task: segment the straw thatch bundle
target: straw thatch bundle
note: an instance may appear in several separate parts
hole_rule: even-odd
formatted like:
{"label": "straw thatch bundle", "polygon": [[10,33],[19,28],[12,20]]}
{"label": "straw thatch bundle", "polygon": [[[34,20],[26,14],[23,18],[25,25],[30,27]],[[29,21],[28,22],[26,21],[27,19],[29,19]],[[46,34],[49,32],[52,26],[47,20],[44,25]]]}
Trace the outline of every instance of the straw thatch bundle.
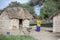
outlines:
{"label": "straw thatch bundle", "polygon": [[8,18],[17,19],[32,19],[33,17],[26,9],[19,7],[9,7],[11,8],[7,8],[3,13],[4,15],[4,13],[10,17]]}

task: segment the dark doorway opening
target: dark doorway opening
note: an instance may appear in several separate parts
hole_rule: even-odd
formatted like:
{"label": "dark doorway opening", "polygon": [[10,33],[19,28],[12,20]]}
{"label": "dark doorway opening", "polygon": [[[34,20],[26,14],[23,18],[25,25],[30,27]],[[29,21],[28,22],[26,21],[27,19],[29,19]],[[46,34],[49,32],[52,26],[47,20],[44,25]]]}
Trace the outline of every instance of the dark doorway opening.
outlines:
{"label": "dark doorway opening", "polygon": [[19,26],[20,32],[22,29],[22,25],[23,19],[19,19]]}
{"label": "dark doorway opening", "polygon": [[23,20],[21,19],[19,19],[19,24],[21,25]]}

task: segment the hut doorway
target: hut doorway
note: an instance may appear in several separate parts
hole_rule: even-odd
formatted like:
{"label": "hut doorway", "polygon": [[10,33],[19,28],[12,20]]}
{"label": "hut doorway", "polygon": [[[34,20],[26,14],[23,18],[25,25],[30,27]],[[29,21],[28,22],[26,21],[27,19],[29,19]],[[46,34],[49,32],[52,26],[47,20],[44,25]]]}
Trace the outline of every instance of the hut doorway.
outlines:
{"label": "hut doorway", "polygon": [[19,25],[22,25],[22,20],[24,19],[19,19]]}
{"label": "hut doorway", "polygon": [[23,19],[19,19],[19,29],[22,29]]}

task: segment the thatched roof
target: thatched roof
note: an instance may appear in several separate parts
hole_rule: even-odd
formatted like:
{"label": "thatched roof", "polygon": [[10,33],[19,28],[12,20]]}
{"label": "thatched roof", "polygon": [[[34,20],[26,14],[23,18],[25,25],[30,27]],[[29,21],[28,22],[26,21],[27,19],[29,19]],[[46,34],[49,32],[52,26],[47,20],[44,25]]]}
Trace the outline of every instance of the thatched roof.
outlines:
{"label": "thatched roof", "polygon": [[56,16],[60,13],[60,10],[54,13],[54,14],[49,17],[49,19],[51,19]]}
{"label": "thatched roof", "polygon": [[28,12],[29,11],[25,9],[20,7],[9,7],[11,8],[7,8],[3,13],[5,13],[10,17],[8,18],[19,19],[32,19],[34,17]]}

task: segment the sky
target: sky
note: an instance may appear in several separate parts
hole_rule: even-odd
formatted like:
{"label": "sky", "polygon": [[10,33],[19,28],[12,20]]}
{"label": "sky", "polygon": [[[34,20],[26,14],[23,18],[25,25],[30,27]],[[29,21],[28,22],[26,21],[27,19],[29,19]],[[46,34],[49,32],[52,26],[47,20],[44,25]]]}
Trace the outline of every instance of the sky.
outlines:
{"label": "sky", "polygon": [[37,15],[40,15],[40,11],[43,6],[42,4],[42,6],[36,5],[35,7],[34,5],[34,10]]}
{"label": "sky", "polygon": [[21,3],[21,4],[29,2],[31,0],[0,0],[0,9],[2,9],[9,5],[10,3],[16,1]]}
{"label": "sky", "polygon": [[[30,0],[0,0],[0,9],[2,9],[6,7],[12,2],[16,1],[21,3],[22,4],[28,3]],[[36,5],[35,7],[34,5],[34,10],[37,15],[41,14],[40,13],[40,9],[42,8],[38,5]]]}
{"label": "sky", "polygon": [[40,13],[40,7],[41,6],[38,5],[34,6],[34,10],[37,15],[41,14]]}

